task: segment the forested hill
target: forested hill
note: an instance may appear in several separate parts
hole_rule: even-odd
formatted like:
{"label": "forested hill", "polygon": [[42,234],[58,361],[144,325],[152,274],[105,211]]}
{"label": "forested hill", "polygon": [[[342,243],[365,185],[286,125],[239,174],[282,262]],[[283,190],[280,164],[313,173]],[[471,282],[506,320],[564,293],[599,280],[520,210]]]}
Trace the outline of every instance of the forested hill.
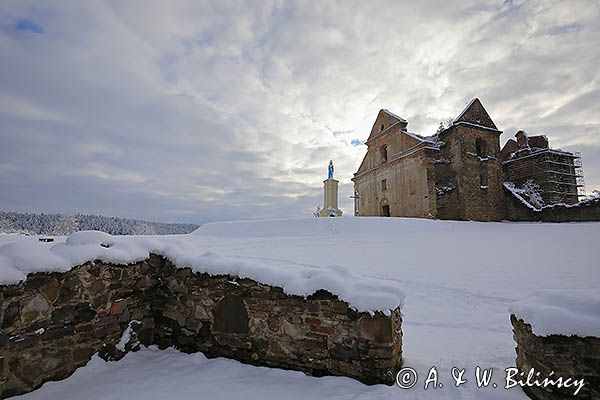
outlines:
{"label": "forested hill", "polygon": [[9,233],[38,234],[60,236],[83,230],[97,230],[116,235],[136,235],[141,234],[148,235],[179,234],[188,233],[198,228],[199,225],[176,223],[162,223],[131,219],[101,216],[97,215],[71,214],[42,214],[7,212],[0,211],[0,233]]}

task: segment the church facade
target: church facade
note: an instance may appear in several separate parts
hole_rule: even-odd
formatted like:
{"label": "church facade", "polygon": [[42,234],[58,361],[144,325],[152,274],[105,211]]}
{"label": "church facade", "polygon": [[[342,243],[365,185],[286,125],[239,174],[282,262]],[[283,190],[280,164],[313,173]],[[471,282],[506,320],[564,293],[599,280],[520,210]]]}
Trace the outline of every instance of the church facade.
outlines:
{"label": "church facade", "polygon": [[[527,164],[541,155],[537,150],[550,151],[547,145],[545,150],[532,147],[521,137],[518,143],[511,139],[501,152],[500,143],[501,133],[479,100],[475,97],[449,125],[432,136],[427,137],[408,132],[406,120],[386,110],[380,110],[366,143],[368,150],[358,170],[352,179],[354,183],[355,216],[393,216],[486,221],[498,221],[506,218],[509,212],[507,202],[514,204],[506,197],[514,197],[520,188],[511,185],[509,178],[514,171],[529,170]],[[560,153],[563,161],[574,165],[563,166],[565,172],[559,177],[564,181],[561,190],[568,190],[570,194],[564,197],[566,203],[578,202],[578,189],[576,165],[577,157],[572,153],[551,150]],[[556,189],[551,169],[545,177],[539,178],[535,175],[520,180],[517,184],[533,186],[545,193]],[[548,201],[557,198],[547,195]],[[540,139],[534,139],[531,143],[538,143]],[[555,168],[548,163],[547,168]]]}

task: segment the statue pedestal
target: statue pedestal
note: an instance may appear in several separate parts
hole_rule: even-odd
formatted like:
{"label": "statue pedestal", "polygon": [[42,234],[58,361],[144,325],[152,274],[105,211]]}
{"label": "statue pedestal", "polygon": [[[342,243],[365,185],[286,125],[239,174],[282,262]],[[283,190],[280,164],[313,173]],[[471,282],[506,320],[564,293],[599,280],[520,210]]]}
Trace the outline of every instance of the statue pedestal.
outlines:
{"label": "statue pedestal", "polygon": [[338,183],[340,182],[332,178],[323,181],[324,185],[324,204],[323,209],[318,213],[322,217],[342,217],[342,211],[338,207]]}

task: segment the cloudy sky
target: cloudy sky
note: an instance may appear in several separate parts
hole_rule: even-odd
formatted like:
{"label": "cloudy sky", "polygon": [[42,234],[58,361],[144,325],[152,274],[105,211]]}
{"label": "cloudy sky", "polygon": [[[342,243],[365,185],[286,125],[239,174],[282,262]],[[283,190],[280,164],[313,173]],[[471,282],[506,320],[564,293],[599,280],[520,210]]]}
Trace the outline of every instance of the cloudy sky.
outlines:
{"label": "cloudy sky", "polygon": [[582,151],[588,191],[600,187],[600,2],[436,1],[213,1],[5,1],[0,2],[0,210],[45,212],[83,212],[163,221],[202,222],[211,220],[309,215],[322,201],[322,185],[328,161],[333,158],[340,183],[340,203],[345,212],[352,213],[350,180],[366,150],[363,144],[379,109],[387,108],[409,120],[410,131],[432,135],[440,121],[455,116],[472,97],[479,97],[503,133],[502,144],[520,128],[532,134],[548,133],[553,147]]}

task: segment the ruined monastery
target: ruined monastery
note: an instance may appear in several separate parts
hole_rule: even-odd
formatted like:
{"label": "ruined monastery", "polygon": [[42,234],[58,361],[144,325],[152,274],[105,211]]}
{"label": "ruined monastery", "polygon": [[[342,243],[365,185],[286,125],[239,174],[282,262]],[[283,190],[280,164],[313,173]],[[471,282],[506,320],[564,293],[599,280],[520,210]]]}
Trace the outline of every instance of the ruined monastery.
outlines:
{"label": "ruined monastery", "polygon": [[474,98],[447,127],[441,127],[435,135],[426,137],[407,131],[408,121],[386,110],[379,111],[367,142],[368,150],[358,170],[352,179],[354,183],[355,216],[393,216],[485,221],[514,220],[600,220],[600,198],[580,202],[584,187],[581,159],[578,153],[552,149],[546,136],[529,136],[521,130],[500,149],[500,131],[478,98]]}

